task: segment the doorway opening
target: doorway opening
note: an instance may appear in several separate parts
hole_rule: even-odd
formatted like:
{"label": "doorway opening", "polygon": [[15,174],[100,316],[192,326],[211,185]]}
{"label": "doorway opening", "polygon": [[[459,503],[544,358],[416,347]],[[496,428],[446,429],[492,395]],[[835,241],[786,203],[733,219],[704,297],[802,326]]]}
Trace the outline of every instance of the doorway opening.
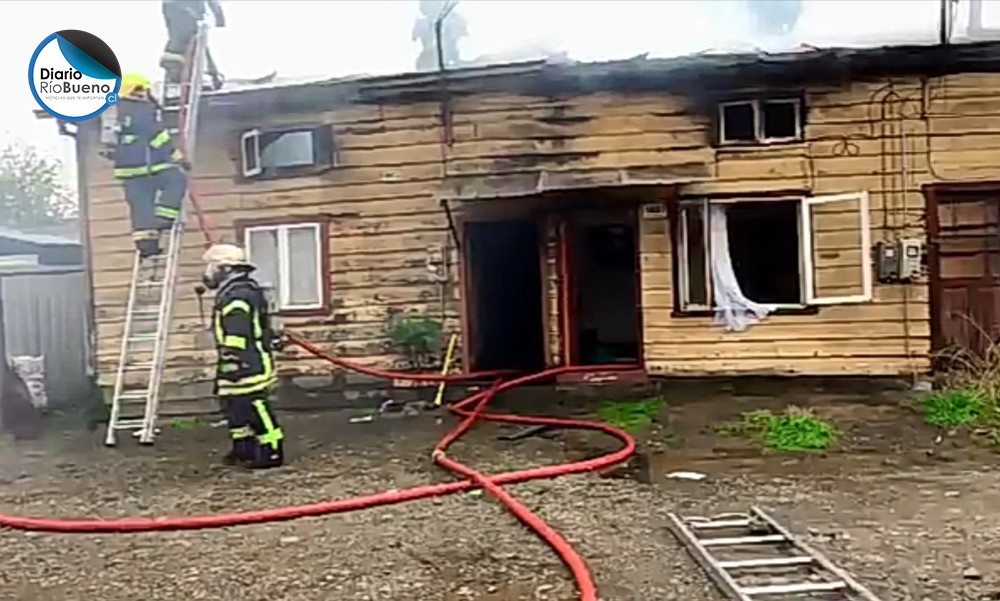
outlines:
{"label": "doorway opening", "polygon": [[567,228],[568,270],[567,291],[571,305],[568,309],[568,351],[570,363],[578,365],[637,364],[641,362],[641,316],[639,298],[638,260],[635,215],[630,211],[596,211],[575,213]]}
{"label": "doorway opening", "polygon": [[537,221],[530,219],[490,222],[473,222],[465,224],[465,272],[467,280],[470,367],[471,371],[508,370],[540,371],[545,367],[545,340],[542,298],[541,229]]}

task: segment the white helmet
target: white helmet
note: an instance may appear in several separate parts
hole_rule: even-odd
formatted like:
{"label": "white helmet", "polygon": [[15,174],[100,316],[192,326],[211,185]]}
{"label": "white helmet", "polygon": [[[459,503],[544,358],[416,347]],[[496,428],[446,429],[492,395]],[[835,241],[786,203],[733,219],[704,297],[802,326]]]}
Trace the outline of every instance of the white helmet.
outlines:
{"label": "white helmet", "polygon": [[238,246],[230,244],[214,244],[203,254],[203,260],[206,264],[203,280],[204,285],[210,289],[217,289],[230,272],[230,269],[242,267],[246,270],[253,270],[253,266],[247,262],[245,252]]}
{"label": "white helmet", "polygon": [[203,254],[203,261],[211,267],[218,266],[239,266],[248,265],[244,250],[238,246],[231,244],[214,244]]}

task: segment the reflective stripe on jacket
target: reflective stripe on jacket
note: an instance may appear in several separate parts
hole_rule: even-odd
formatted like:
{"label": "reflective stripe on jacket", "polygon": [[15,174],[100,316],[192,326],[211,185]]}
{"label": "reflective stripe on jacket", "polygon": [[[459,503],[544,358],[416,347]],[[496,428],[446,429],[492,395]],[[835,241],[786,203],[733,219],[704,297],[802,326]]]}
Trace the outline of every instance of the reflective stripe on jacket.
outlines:
{"label": "reflective stripe on jacket", "polygon": [[118,141],[114,154],[114,176],[119,179],[147,176],[178,166],[182,156],[169,131],[159,119],[158,109],[154,103],[124,99],[118,105],[118,119],[120,126]]}
{"label": "reflective stripe on jacket", "polygon": [[217,293],[213,313],[213,320],[216,343],[219,355],[216,381],[219,396],[249,395],[265,391],[276,383],[277,379],[271,347],[271,332],[266,299],[263,290],[248,274],[239,274],[222,285]]}

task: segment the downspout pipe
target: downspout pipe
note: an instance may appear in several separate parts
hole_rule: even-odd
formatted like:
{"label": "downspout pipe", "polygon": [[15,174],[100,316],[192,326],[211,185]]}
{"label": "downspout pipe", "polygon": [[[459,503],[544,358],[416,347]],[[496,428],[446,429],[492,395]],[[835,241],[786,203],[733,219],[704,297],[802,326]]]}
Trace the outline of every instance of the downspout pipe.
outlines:
{"label": "downspout pipe", "polygon": [[64,121],[57,121],[60,135],[70,137],[74,140],[77,168],[77,187],[78,217],[80,224],[80,236],[85,282],[84,294],[86,306],[87,351],[86,356],[86,370],[89,377],[96,376],[96,311],[94,299],[93,256],[90,229],[90,205],[89,186],[90,158],[87,152],[87,143],[92,135],[96,133],[92,123],[73,127]]}

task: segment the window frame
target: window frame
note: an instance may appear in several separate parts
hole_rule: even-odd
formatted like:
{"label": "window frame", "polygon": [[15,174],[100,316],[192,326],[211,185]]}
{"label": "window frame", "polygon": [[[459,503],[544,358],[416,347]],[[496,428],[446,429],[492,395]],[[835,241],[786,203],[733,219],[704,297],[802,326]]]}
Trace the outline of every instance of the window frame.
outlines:
{"label": "window frame", "polygon": [[[803,99],[792,96],[777,96],[773,97],[745,99],[740,99],[717,103],[717,137],[720,146],[749,146],[782,144],[800,142],[804,140],[803,107]],[[795,134],[791,137],[769,137],[765,135],[765,123],[763,106],[767,104],[792,104],[794,108],[795,126]],[[748,104],[752,107],[753,119],[754,140],[727,140],[725,136],[726,108]]]}
{"label": "window frame", "polygon": [[[329,220],[321,217],[315,218],[289,219],[285,218],[258,220],[241,220],[236,223],[237,237],[245,248],[249,261],[253,263],[252,249],[250,243],[250,233],[264,231],[277,231],[278,251],[279,281],[273,283],[275,287],[275,298],[278,316],[308,316],[325,315],[329,310],[331,287],[329,247]],[[292,305],[285,302],[290,293],[290,281],[287,275],[288,271],[284,266],[288,264],[288,231],[307,227],[314,228],[318,237],[317,253],[319,253],[316,276],[319,287],[319,302],[306,305]]]}
{"label": "window frame", "polygon": [[[763,303],[773,312],[780,314],[816,313],[821,306],[870,302],[874,296],[874,276],[870,256],[872,241],[869,193],[861,192],[825,195],[785,195],[775,196],[705,197],[680,199],[675,210],[676,227],[671,228],[672,248],[676,257],[674,283],[676,288],[674,316],[699,316],[712,314],[714,310],[711,270],[711,247],[709,209],[714,205],[720,205],[753,202],[798,202],[799,217],[796,221],[799,240],[799,269],[800,303]],[[862,277],[862,292],[854,296],[824,297],[814,294],[815,276],[814,246],[811,215],[812,206],[852,200],[858,200]],[[687,211],[694,207],[704,211],[703,225],[704,257],[706,268],[706,295],[708,305],[690,303],[690,285]]]}
{"label": "window frame", "polygon": [[[316,175],[337,167],[337,155],[333,125],[325,123],[309,123],[276,128],[252,128],[240,132],[238,151],[239,159],[239,179],[243,181],[263,181]],[[268,138],[276,139],[284,135],[311,131],[313,146],[313,164],[275,168],[266,171],[261,159],[267,143]],[[252,157],[247,155],[247,147],[252,143],[254,151]]]}

